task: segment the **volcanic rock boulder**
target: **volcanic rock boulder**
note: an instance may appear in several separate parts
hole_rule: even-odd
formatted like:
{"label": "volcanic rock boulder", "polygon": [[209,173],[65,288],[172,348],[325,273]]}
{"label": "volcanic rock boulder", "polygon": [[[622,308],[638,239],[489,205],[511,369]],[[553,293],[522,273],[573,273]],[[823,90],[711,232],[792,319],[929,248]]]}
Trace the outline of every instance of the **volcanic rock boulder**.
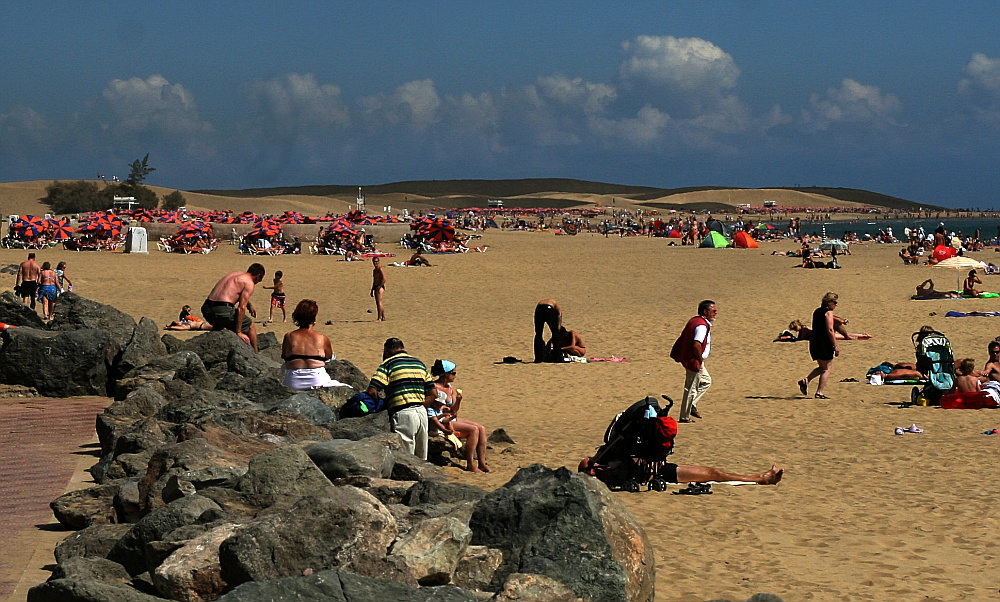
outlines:
{"label": "volcanic rock boulder", "polygon": [[237,482],[235,490],[246,497],[253,506],[259,508],[266,508],[283,501],[285,505],[304,496],[317,494],[333,486],[302,449],[292,445],[286,445],[254,457],[250,462],[247,472]]}
{"label": "volcanic rock boulder", "polygon": [[146,515],[125,534],[110,551],[108,559],[119,563],[132,575],[137,575],[151,569],[146,557],[146,551],[148,543],[160,540],[167,534],[180,527],[209,521],[215,518],[216,514],[208,511],[221,512],[221,508],[214,502],[207,498],[196,495],[179,499]]}
{"label": "volcanic rock boulder", "polygon": [[126,585],[115,582],[100,581],[94,579],[72,578],[52,579],[30,589],[27,596],[28,602],[163,602],[162,598],[142,593]]}
{"label": "volcanic rock boulder", "polygon": [[420,585],[444,585],[450,582],[458,564],[464,556],[472,536],[468,526],[455,517],[425,519],[393,544],[390,556],[398,565],[405,566]]}
{"label": "volcanic rock boulder", "polygon": [[155,358],[151,361],[124,374],[117,382],[116,397],[124,398],[130,393],[146,383],[161,381],[165,382],[175,380],[183,381],[199,389],[215,389],[216,380],[208,372],[200,357],[195,353],[188,351],[180,351],[173,354]]}
{"label": "volcanic rock boulder", "polygon": [[227,589],[227,584],[222,580],[219,559],[219,546],[240,527],[235,524],[224,524],[208,531],[193,539],[167,557],[155,570],[152,576],[153,582],[159,592],[167,598],[187,602],[199,602],[215,599]]}
{"label": "volcanic rock boulder", "polygon": [[45,325],[41,318],[38,316],[37,312],[21,302],[20,298],[15,295],[12,291],[5,291],[0,294],[0,322],[21,327],[29,327],[39,329],[44,329]]}
{"label": "volcanic rock boulder", "polygon": [[97,557],[104,558],[121,538],[133,527],[129,524],[94,524],[90,526],[70,534],[57,545],[54,553],[57,563],[63,563],[73,558],[84,557]]}
{"label": "volcanic rock boulder", "polygon": [[337,417],[334,411],[317,397],[305,392],[298,392],[284,399],[264,404],[263,409],[268,412],[276,412],[281,411],[298,415],[317,425],[321,425],[335,421]]}
{"label": "volcanic rock boulder", "polygon": [[323,570],[307,576],[292,577],[259,582],[245,583],[219,598],[216,602],[269,602],[277,600],[320,600],[334,602],[477,602],[479,598],[469,591],[452,586],[425,588],[412,587],[388,580],[365,577],[343,570]]}
{"label": "volcanic rock boulder", "polygon": [[91,525],[113,523],[118,522],[113,505],[114,498],[118,491],[121,481],[94,486],[65,493],[51,502],[50,506],[56,519],[62,524],[77,529],[82,529]]}
{"label": "volcanic rock boulder", "polygon": [[111,339],[113,356],[117,356],[126,346],[132,338],[136,323],[132,317],[112,306],[93,301],[71,292],[61,294],[55,306],[54,317],[47,327],[54,331],[70,331],[88,329],[97,329],[107,333]]}
{"label": "volcanic rock boulder", "polygon": [[393,452],[386,447],[373,442],[342,440],[332,440],[314,443],[304,448],[310,458],[329,480],[354,476],[367,476],[387,479],[391,474],[395,462]]}
{"label": "volcanic rock boulder", "polygon": [[3,345],[0,349],[0,383],[34,387],[41,395],[55,397],[86,395],[108,396],[109,367],[115,354],[112,350],[112,339],[108,333],[94,329],[77,330],[69,332],[53,332],[23,327],[2,332]]}
{"label": "volcanic rock boulder", "polygon": [[153,359],[167,355],[167,350],[160,338],[157,324],[150,319],[143,317],[134,328],[131,337],[122,350],[121,356],[116,363],[114,373],[117,379],[133,369],[143,366]]}
{"label": "volcanic rock boulder", "polygon": [[303,498],[288,510],[260,518],[240,529],[221,545],[219,553],[223,578],[231,585],[303,574],[304,571],[343,567],[348,568],[355,559],[382,558],[397,535],[395,521],[387,509],[374,496],[354,487],[331,487],[321,493]]}
{"label": "volcanic rock boulder", "polygon": [[616,500],[604,484],[594,478],[573,473],[563,467],[555,470],[536,464],[519,471],[511,481],[485,496],[477,505],[470,521],[474,544],[502,550],[504,559],[490,589],[499,590],[511,573],[526,573],[542,575],[563,583],[579,597],[597,602],[628,601],[649,602],[654,598],[654,560],[652,548],[643,529],[634,516]]}

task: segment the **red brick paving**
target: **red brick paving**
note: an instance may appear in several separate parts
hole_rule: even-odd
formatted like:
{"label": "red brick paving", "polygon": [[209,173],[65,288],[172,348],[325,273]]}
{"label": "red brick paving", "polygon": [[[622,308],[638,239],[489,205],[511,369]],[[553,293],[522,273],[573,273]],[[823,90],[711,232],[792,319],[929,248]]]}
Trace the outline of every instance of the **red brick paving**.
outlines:
{"label": "red brick paving", "polygon": [[55,521],[48,504],[65,491],[77,467],[80,453],[91,453],[95,449],[86,445],[96,440],[94,428],[95,418],[111,401],[105,398],[86,397],[63,399],[29,398],[0,398],[0,545],[0,599],[7,599],[12,593],[24,568],[23,563],[26,550],[8,544],[16,539],[30,543],[32,535],[43,525],[51,525]]}

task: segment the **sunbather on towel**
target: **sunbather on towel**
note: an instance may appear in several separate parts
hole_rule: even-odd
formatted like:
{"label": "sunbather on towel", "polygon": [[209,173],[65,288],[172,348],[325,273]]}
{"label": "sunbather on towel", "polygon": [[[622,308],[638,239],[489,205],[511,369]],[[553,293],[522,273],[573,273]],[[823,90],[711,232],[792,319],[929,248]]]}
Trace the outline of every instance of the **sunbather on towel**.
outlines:
{"label": "sunbather on towel", "polygon": [[963,296],[970,297],[977,297],[981,295],[983,291],[978,290],[975,286],[977,284],[982,284],[983,282],[977,273],[975,269],[971,269],[963,283]]}
{"label": "sunbather on towel", "polygon": [[961,295],[953,291],[936,291],[932,279],[927,279],[916,287],[916,293],[913,298],[919,299],[940,298],[961,298]]}
{"label": "sunbather on towel", "polygon": [[[872,335],[865,333],[848,333],[845,326],[849,320],[834,316],[835,339],[840,340],[864,340],[871,339]],[[797,340],[809,340],[812,331],[809,327],[804,325],[800,320],[794,320],[789,325],[788,330],[797,333]]]}
{"label": "sunbather on towel", "polygon": [[[782,479],[783,470],[774,465],[768,471],[754,475],[737,475],[714,467],[665,463],[658,472],[658,476],[671,483],[694,483],[736,481],[752,482],[761,485],[775,485]],[[588,456],[579,463],[578,471],[597,477],[603,482],[612,486],[617,486],[633,478],[648,476],[648,468],[642,468],[632,460],[614,460],[605,465],[593,463]]]}

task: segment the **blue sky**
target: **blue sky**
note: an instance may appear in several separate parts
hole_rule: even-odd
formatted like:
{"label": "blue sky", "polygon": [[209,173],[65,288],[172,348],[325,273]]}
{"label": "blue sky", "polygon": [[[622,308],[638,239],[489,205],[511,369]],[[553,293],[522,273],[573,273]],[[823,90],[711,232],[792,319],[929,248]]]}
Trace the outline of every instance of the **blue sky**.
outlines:
{"label": "blue sky", "polygon": [[6,0],[0,8],[0,181],[93,178],[97,173],[125,176],[128,164],[149,152],[154,171],[148,183],[185,189],[332,184],[373,184],[414,179],[563,177],[662,187],[713,185],[748,187],[811,185],[863,188],[931,204],[1000,208],[1000,2],[539,2],[419,1],[377,2],[102,2]]}

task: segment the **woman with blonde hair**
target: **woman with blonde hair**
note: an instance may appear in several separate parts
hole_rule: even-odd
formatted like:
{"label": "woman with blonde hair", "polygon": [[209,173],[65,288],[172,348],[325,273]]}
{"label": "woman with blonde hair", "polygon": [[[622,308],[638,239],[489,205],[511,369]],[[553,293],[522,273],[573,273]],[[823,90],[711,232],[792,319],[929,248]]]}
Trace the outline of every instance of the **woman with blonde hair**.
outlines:
{"label": "woman with blonde hair", "polygon": [[814,310],[812,318],[812,332],[809,339],[810,357],[819,364],[812,370],[808,376],[798,381],[799,388],[802,395],[808,395],[808,383],[818,376],[819,382],[814,397],[818,399],[829,399],[825,394],[825,389],[832,370],[833,359],[841,354],[836,335],[833,313],[839,302],[839,297],[836,293],[828,292],[823,296],[820,307]]}

